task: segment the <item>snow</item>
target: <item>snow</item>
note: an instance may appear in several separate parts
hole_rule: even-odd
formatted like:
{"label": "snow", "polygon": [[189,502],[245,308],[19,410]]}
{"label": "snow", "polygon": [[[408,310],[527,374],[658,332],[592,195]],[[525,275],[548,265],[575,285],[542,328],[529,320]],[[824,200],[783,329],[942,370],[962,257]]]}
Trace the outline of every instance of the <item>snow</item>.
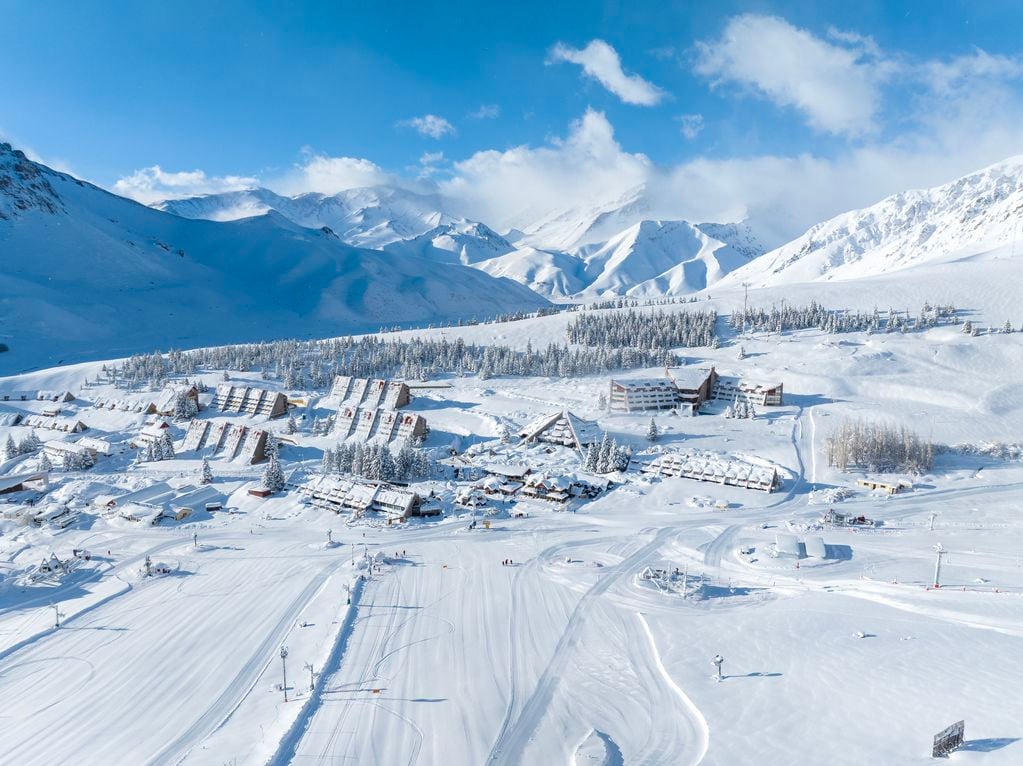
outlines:
{"label": "snow", "polygon": [[[964,718],[967,742],[953,761],[994,766],[1023,760],[1016,704],[1023,670],[1022,464],[1016,452],[968,445],[1017,445],[1023,425],[1023,334],[966,335],[953,325],[909,333],[724,333],[721,348],[685,348],[687,369],[715,366],[743,379],[784,383],[785,405],[759,407],[754,419],[725,419],[714,402],[692,419],[657,413],[658,441],[646,441],[651,413],[607,413],[598,405],[610,379],[664,379],[656,368],[568,378],[438,376],[445,387],[416,389],[406,411],[429,416],[428,450],[481,473],[545,476],[562,486],[581,469],[579,452],[550,444],[502,444],[497,436],[567,409],[633,449],[633,468],[608,475],[607,491],[563,505],[489,495],[481,509],[455,505],[473,486],[444,469],[409,488],[444,508],[441,517],[388,524],[385,514],[341,515],[307,502],[295,485],[316,479],[321,452],[337,438],[312,434],[309,420],[338,406],[325,390],[289,391],[299,429],[280,450],[290,486],[266,499],[250,496],[262,467],[218,460],[210,486],[197,490],[201,460],[193,454],[134,466],[130,454],[112,454],[87,471],[52,471],[49,490],[27,489],[0,497],[0,688],[7,704],[0,722],[4,761],[28,765],[60,762],[147,763],[690,764],[923,763],[935,733]],[[835,309],[951,302],[977,325],[998,327],[1017,312],[1022,260],[1006,242],[964,259],[933,260],[860,278],[762,287],[749,292],[751,306],[816,301]],[[847,417],[887,421],[957,449],[938,451],[933,469],[896,496],[858,490],[861,473],[842,473],[827,465],[823,440]],[[102,363],[88,362],[0,378],[0,390],[72,390],[65,412],[114,445],[125,444],[144,426],[142,415],[90,406],[92,399],[134,396],[96,382]],[[772,493],[708,482],[647,478],[638,465],[683,453],[711,465],[776,466],[782,483]],[[385,338],[442,338],[540,348],[563,339],[569,314],[496,324],[401,331]],[[223,510],[149,524],[117,518],[129,502],[147,513],[185,498],[224,497]],[[726,314],[748,298],[722,281],[698,305]],[[656,588],[639,576],[649,569],[687,572],[690,588]],[[839,499],[842,513],[874,519],[873,526],[824,527],[820,517]],[[29,516],[67,506],[77,516],[67,528],[33,525]],[[232,381],[281,391],[281,382],[254,370],[229,370]],[[86,547],[92,556],[45,574],[39,563]],[[34,470],[35,454],[0,462],[0,476]],[[19,190],[27,205],[55,204],[42,185]],[[932,587],[936,543],[945,547],[941,589]],[[202,369],[189,377],[215,388],[223,371]],[[5,423],[0,439],[24,440],[30,428]],[[38,414],[44,402],[14,400],[5,409]],[[288,703],[283,700],[281,646],[287,645]],[[713,656],[724,657],[720,684],[714,677]],[[237,416],[249,426],[273,428],[256,417]],[[687,303],[638,310],[684,310]],[[144,576],[145,560],[161,573]]]}

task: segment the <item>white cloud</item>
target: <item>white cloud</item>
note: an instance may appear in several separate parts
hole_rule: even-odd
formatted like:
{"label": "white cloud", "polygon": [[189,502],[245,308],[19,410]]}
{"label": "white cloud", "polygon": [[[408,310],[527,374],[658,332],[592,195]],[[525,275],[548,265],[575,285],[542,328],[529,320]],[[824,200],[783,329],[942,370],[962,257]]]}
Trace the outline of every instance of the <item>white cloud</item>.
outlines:
{"label": "white cloud", "polygon": [[454,165],[453,176],[439,184],[442,192],[463,202],[467,215],[481,219],[496,227],[523,226],[555,211],[612,198],[643,182],[652,171],[652,165],[645,155],[624,152],[615,139],[613,128],[603,113],[588,109],[582,118],[572,123],[567,139],[552,139],[548,145],[539,147],[519,146],[504,151],[490,150],[478,152]]}
{"label": "white cloud", "polygon": [[414,128],[418,133],[424,136],[435,139],[439,139],[448,134],[453,134],[456,132],[454,127],[449,121],[442,117],[430,114],[397,122],[398,126]]}
{"label": "white cloud", "polygon": [[473,119],[483,120],[484,119],[495,119],[500,116],[501,110],[499,105],[493,104],[483,104],[476,110],[470,113],[469,117]]}
{"label": "white cloud", "polygon": [[813,128],[826,132],[851,136],[869,135],[876,130],[881,96],[880,86],[894,71],[894,63],[879,58],[880,52],[871,39],[833,29],[829,36],[841,45],[833,44],[774,16],[743,15],[729,20],[719,40],[697,43],[696,71],[711,80],[714,85],[734,83],[744,86],[780,106],[793,107],[802,113]]}
{"label": "white cloud", "polygon": [[231,175],[225,176],[208,176],[203,170],[172,172],[164,171],[158,164],[153,166],[134,171],[131,175],[120,178],[114,184],[113,191],[118,194],[135,200],[144,204],[151,204],[162,200],[183,198],[252,188],[258,185],[258,178]]}
{"label": "white cloud", "polygon": [[1003,82],[1023,77],[1023,63],[1019,58],[999,55],[993,55],[979,49],[972,54],[956,57],[946,61],[927,61],[921,68],[927,83],[933,92],[940,95],[948,95],[964,87],[975,87],[978,81],[995,82]]}
{"label": "white cloud", "polygon": [[394,183],[397,179],[372,162],[366,159],[347,157],[332,157],[307,151],[305,159],[282,178],[268,182],[268,186],[283,194],[292,195],[310,192],[332,195],[348,189]]}
{"label": "white cloud", "polygon": [[702,114],[686,114],[675,118],[680,124],[680,131],[685,138],[689,140],[695,139],[704,128],[704,120]]}
{"label": "white cloud", "polygon": [[603,40],[595,39],[582,49],[576,49],[559,42],[553,47],[549,59],[554,62],[565,61],[582,66],[586,75],[595,79],[625,103],[644,106],[653,106],[663,100],[665,93],[661,89],[639,76],[627,74],[623,70],[620,58],[616,50]]}

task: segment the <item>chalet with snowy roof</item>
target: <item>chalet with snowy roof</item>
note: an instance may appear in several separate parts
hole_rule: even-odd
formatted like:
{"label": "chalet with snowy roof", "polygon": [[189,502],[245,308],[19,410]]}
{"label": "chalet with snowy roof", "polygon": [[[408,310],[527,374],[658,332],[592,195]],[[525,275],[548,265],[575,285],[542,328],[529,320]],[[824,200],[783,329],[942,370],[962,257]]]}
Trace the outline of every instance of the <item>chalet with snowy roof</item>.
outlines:
{"label": "chalet with snowy roof", "polygon": [[113,447],[111,443],[104,439],[92,437],[80,437],[76,443],[80,446],[88,450],[94,459],[100,456],[110,456],[113,452]]}
{"label": "chalet with snowy roof", "polygon": [[779,382],[757,382],[733,376],[726,376],[722,375],[717,377],[714,387],[713,394],[714,399],[730,402],[740,399],[759,406],[780,406],[784,404],[783,395],[783,384]]}
{"label": "chalet with snowy roof", "polygon": [[93,463],[93,456],[90,450],[86,447],[77,443],[58,440],[53,440],[43,443],[43,452],[53,465],[59,466],[64,464],[69,460],[81,460],[83,466]]}
{"label": "chalet with snowy roof", "polygon": [[183,396],[193,402],[195,413],[200,410],[199,394],[196,385],[172,385],[164,388],[154,402],[154,407],[157,414],[170,417],[175,415],[179,396]]}
{"label": "chalet with snowy roof", "polygon": [[419,495],[414,491],[382,482],[373,482],[333,476],[323,476],[309,483],[300,485],[296,488],[298,492],[310,498],[313,505],[337,513],[350,512],[357,516],[370,512],[381,513],[389,519],[401,520],[418,514],[422,502]]}
{"label": "chalet with snowy roof", "polygon": [[154,444],[162,439],[164,432],[169,428],[169,424],[164,421],[157,421],[143,427],[137,435],[133,438],[132,443],[134,447],[144,447],[150,444]]}
{"label": "chalet with snowy roof", "polygon": [[182,451],[200,451],[207,455],[251,464],[262,462],[268,458],[266,451],[269,434],[266,430],[251,428],[244,425],[214,420],[192,420],[182,442]]}
{"label": "chalet with snowy roof", "polygon": [[409,387],[405,382],[392,380],[358,378],[350,376],[338,375],[333,382],[330,395],[338,397],[339,401],[355,407],[397,409],[406,406],[411,400]]}
{"label": "chalet with snowy roof", "polygon": [[427,437],[428,429],[425,418],[417,413],[403,413],[393,409],[356,407],[344,404],[338,409],[335,421],[335,435],[342,441],[352,438],[356,441],[364,443],[374,440],[386,442],[414,440]]}
{"label": "chalet with snowy roof", "polygon": [[243,386],[232,386],[229,382],[218,385],[213,400],[213,406],[223,412],[231,412],[273,418],[287,414],[287,398],[283,393],[271,391],[265,389]]}
{"label": "chalet with snowy roof", "polygon": [[36,400],[40,401],[59,402],[67,402],[74,401],[75,397],[70,391],[62,390],[40,390],[36,392]]}
{"label": "chalet with snowy roof", "polygon": [[517,465],[501,463],[486,464],[482,466],[484,473],[489,476],[494,476],[515,481],[523,481],[526,476],[531,473],[530,467],[523,465]]}
{"label": "chalet with snowy roof", "polygon": [[8,402],[17,401],[31,401],[35,400],[37,391],[32,390],[2,390],[0,393],[0,401]]}
{"label": "chalet with snowy roof", "polygon": [[578,450],[583,450],[591,444],[598,443],[603,435],[595,422],[582,420],[566,409],[539,417],[528,424],[518,435],[526,442],[544,442],[566,446]]}
{"label": "chalet with snowy roof", "polygon": [[92,401],[92,406],[97,409],[101,409],[150,415],[157,415],[157,408],[152,393],[139,396],[103,396],[95,397]]}
{"label": "chalet with snowy roof", "polygon": [[562,476],[549,476],[542,474],[533,474],[526,479],[525,484],[519,494],[521,496],[558,503],[567,503],[572,497],[570,492],[572,481]]}
{"label": "chalet with snowy roof", "polygon": [[79,419],[72,417],[59,417],[40,415],[29,415],[22,418],[21,425],[32,428],[40,428],[68,433],[78,433],[87,430],[87,426]]}
{"label": "chalet with snowy roof", "polygon": [[0,401],[38,401],[61,402],[73,401],[75,397],[71,392],[63,390],[0,390]]}

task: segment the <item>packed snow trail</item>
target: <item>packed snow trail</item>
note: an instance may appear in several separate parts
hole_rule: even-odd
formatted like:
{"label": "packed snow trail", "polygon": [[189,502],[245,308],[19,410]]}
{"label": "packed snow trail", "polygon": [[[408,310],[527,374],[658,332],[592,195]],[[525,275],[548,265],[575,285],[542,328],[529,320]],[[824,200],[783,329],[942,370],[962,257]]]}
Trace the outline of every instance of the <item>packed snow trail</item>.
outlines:
{"label": "packed snow trail", "polygon": [[[688,720],[690,730],[695,733],[696,753],[691,759],[685,762],[693,766],[702,762],[706,755],[709,745],[709,729],[706,719],[698,708],[680,686],[672,678],[663,664],[662,660],[657,648],[655,639],[647,621],[641,613],[637,613],[637,617],[646,635],[657,669],[667,685],[679,698],[687,708],[690,714]],[[681,766],[682,760],[673,761]],[[675,757],[680,758],[682,753],[677,753]]]}
{"label": "packed snow trail", "polygon": [[574,609],[548,662],[533,691],[516,716],[510,709],[509,719],[499,732],[493,745],[488,761],[500,764],[517,764],[522,762],[523,752],[532,734],[540,724],[560,679],[559,673],[575,645],[577,637],[591,604],[617,582],[634,571],[662,546],[667,538],[678,530],[673,527],[665,527],[658,531],[653,540],[619,563],[613,570],[603,574],[579,601]]}

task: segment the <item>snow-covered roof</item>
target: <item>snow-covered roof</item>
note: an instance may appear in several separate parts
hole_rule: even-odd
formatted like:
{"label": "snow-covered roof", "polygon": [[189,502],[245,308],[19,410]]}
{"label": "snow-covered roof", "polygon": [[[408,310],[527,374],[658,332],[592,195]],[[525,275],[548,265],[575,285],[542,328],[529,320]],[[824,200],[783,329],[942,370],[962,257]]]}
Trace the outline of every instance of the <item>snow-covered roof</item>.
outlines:
{"label": "snow-covered roof", "polygon": [[641,379],[632,379],[624,380],[612,379],[611,383],[624,389],[635,390],[645,390],[649,389],[668,390],[673,390],[675,387],[671,381],[663,378],[645,378]]}
{"label": "snow-covered roof", "polygon": [[666,371],[669,377],[679,389],[694,391],[697,390],[706,383],[711,376],[713,368],[706,368],[691,366],[670,368]]}
{"label": "snow-covered roof", "polygon": [[580,449],[590,444],[600,442],[601,434],[599,427],[595,422],[583,420],[567,410],[562,410],[538,417],[525,426],[520,433],[520,437],[528,441],[536,439],[553,442]]}
{"label": "snow-covered roof", "polygon": [[487,474],[501,476],[511,478],[521,478],[527,475],[530,471],[529,467],[518,465],[496,463],[484,466],[483,469]]}

